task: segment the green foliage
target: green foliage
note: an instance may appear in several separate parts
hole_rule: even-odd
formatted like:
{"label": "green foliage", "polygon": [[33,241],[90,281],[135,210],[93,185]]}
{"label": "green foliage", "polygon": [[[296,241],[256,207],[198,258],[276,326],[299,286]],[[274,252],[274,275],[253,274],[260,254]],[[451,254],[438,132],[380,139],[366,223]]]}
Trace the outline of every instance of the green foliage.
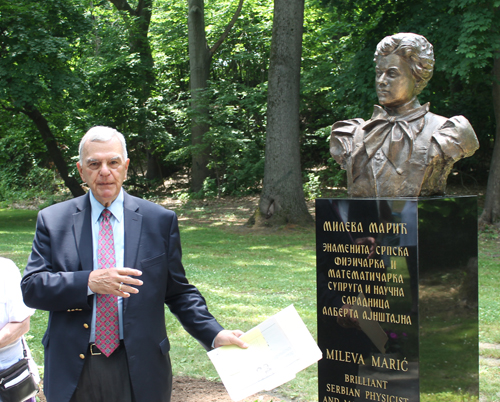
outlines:
{"label": "green foliage", "polygon": [[[33,123],[21,114],[36,108],[46,119],[64,158],[70,159],[74,155],[77,144],[79,121],[73,116],[74,97],[82,92],[83,83],[73,63],[78,54],[78,47],[81,37],[87,33],[90,27],[82,5],[78,2],[70,0],[50,0],[42,2],[30,0],[22,0],[14,2],[1,0],[0,5],[0,120],[1,127],[0,139],[3,143],[4,156],[0,168],[2,175],[0,179],[2,188],[0,197],[12,201],[46,195],[58,190],[60,186],[59,180],[53,166],[53,160],[48,153],[40,134]],[[11,176],[5,178],[4,173]]]}
{"label": "green foliage", "polygon": [[[212,176],[206,181],[203,189],[192,197],[218,196],[222,194],[247,194],[257,190],[263,175],[267,68],[272,24],[270,11],[272,6],[264,1],[249,1],[244,3],[242,14],[227,39],[215,54],[212,61],[211,80],[203,99],[209,111],[209,131],[205,137],[204,147],[209,147]],[[156,74],[158,82],[158,91],[155,116],[158,124],[154,131],[157,137],[162,127],[168,134],[169,142],[163,141],[163,147],[155,147],[155,151],[162,159],[164,164],[170,166],[172,171],[191,164],[191,155],[200,150],[190,144],[190,123],[188,82],[189,76],[189,62],[187,52],[187,15],[185,5],[171,2],[160,2],[154,15],[150,38],[154,49]],[[235,8],[233,2],[223,1],[205,3],[205,15],[208,45],[214,44],[231,18]],[[155,145],[161,143],[153,139]]]}
{"label": "green foliage", "polygon": [[10,204],[14,202],[25,201],[40,197],[44,197],[48,196],[59,189],[60,183],[56,178],[55,170],[39,165],[37,159],[37,150],[30,147],[30,143],[19,137],[14,135],[7,135],[3,137],[0,135],[0,204]]}
{"label": "green foliage", "polygon": [[[272,23],[272,6],[268,1],[245,1],[241,16],[225,41],[213,57],[209,87],[204,95],[204,102],[209,111],[209,129],[203,146],[210,149],[210,167],[212,174],[201,192],[192,197],[227,194],[235,195],[256,192],[263,177],[263,166],[266,114],[267,69]],[[200,150],[190,144],[190,120],[193,116],[188,112],[189,106],[188,80],[189,76],[189,61],[187,57],[186,13],[185,4],[162,2],[159,9],[164,15],[156,14],[152,28],[152,39],[156,50],[155,57],[159,87],[164,88],[161,95],[168,107],[165,116],[172,118],[168,130],[172,140],[172,147],[161,154],[166,162],[176,166],[189,166],[191,154]],[[208,46],[214,45],[235,11],[234,2],[227,1],[205,2],[205,15]]]}
{"label": "green foliage", "polygon": [[[217,187],[216,191],[217,195],[225,194],[232,195],[248,194],[257,191],[263,178],[266,116],[267,74],[272,24],[272,6],[268,1],[245,1],[241,15],[228,37],[213,57],[211,75],[206,101],[210,116],[210,129],[205,138],[205,144],[209,147],[211,160],[209,164],[213,177],[212,183]],[[234,2],[206,2],[206,21],[209,46],[217,40],[234,12]]]}
{"label": "green foliage", "polygon": [[[32,158],[30,163],[44,169],[48,167],[48,157],[38,133],[18,114],[26,104],[36,105],[47,119],[66,160],[73,165],[79,137],[91,126],[101,124],[115,127],[126,135],[132,160],[128,185],[130,190],[139,194],[155,192],[170,175],[182,170],[189,171],[192,154],[199,151],[191,146],[188,40],[186,3],[162,0],[153,3],[151,23],[146,38],[140,35],[136,21],[117,11],[110,1],[78,2],[74,0],[16,1],[0,0],[0,137],[17,137],[25,141]],[[433,112],[446,116],[462,114],[470,120],[480,140],[481,148],[473,157],[460,161],[455,167],[461,178],[484,180],[489,167],[495,127],[491,88],[491,69],[493,60],[500,48],[500,24],[498,0],[449,0],[442,2],[427,0],[358,0],[354,1],[306,0],[302,60],[300,120],[301,126],[301,162],[305,173],[316,171],[323,186],[337,187],[345,178],[330,156],[328,146],[329,126],[336,121],[357,117],[369,119],[375,102],[373,54],[377,43],[385,36],[398,32],[415,32],[425,35],[434,46],[436,58],[435,76],[420,97],[422,103],[430,101]],[[273,3],[266,0],[245,0],[241,14],[225,41],[213,56],[206,102],[209,109],[209,130],[204,144],[210,151],[210,166],[212,173],[207,191],[217,194],[246,194],[258,190],[263,174],[267,93],[267,79],[272,29]],[[205,0],[205,17],[208,46],[215,44],[234,14],[237,2],[229,0]],[[161,173],[154,182],[147,179],[151,160]],[[21,170],[12,169],[9,174],[21,174]]]}
{"label": "green foliage", "polygon": [[259,85],[254,88],[250,88],[243,84],[225,83],[211,84],[212,92],[210,107],[211,127],[205,139],[211,151],[211,161],[209,165],[214,174],[217,184],[218,194],[236,195],[256,192],[263,177],[264,165],[265,129],[265,92],[266,88]]}
{"label": "green foliage", "polygon": [[[212,82],[225,82],[242,84],[248,88],[256,87],[267,82],[267,75],[271,41],[273,6],[271,2],[263,0],[246,0],[244,4],[240,17],[222,46],[214,56],[212,63]],[[213,43],[219,38],[230,19],[234,10],[235,2],[221,1],[206,1],[206,23],[208,27],[207,32],[209,43]]]}
{"label": "green foliage", "polygon": [[78,60],[79,68],[85,78],[85,96],[79,99],[81,109],[86,111],[87,127],[99,124],[115,127],[124,134],[127,140],[131,161],[129,187],[131,191],[139,187],[143,191],[163,183],[150,181],[146,177],[148,155],[161,155],[156,161],[161,163],[164,157],[172,148],[172,137],[167,128],[170,121],[168,111],[163,99],[164,93],[152,93],[155,74],[147,53],[141,45],[142,37],[134,22],[123,13],[117,12],[109,1],[89,7],[93,23],[92,35],[86,37],[87,42],[83,48],[83,57]]}
{"label": "green foliage", "polygon": [[494,0],[450,0],[450,13],[456,18],[460,19],[460,29],[458,35],[458,42],[455,55],[457,59],[453,68],[453,73],[469,80],[471,75],[478,70],[491,69],[491,63],[496,54],[500,49],[500,4]]}
{"label": "green foliage", "polygon": [[13,108],[21,108],[28,104],[37,104],[43,98],[64,99],[70,90],[78,90],[80,85],[71,68],[70,61],[76,53],[75,45],[78,41],[80,35],[85,33],[88,28],[83,9],[76,1],[49,0],[42,2],[31,0],[22,0],[14,2],[2,0],[0,4],[0,14],[2,22],[0,36],[0,100],[10,103]]}
{"label": "green foliage", "polygon": [[321,187],[320,176],[314,173],[306,173],[305,176],[305,181],[303,185],[304,195],[307,200],[312,200],[321,197]]}
{"label": "green foliage", "polygon": [[304,168],[304,192],[306,199],[314,199],[322,196],[322,189],[330,188],[335,188],[345,185],[345,173],[330,155],[329,148],[331,125],[317,129],[314,133],[304,133],[301,140],[301,161]]}

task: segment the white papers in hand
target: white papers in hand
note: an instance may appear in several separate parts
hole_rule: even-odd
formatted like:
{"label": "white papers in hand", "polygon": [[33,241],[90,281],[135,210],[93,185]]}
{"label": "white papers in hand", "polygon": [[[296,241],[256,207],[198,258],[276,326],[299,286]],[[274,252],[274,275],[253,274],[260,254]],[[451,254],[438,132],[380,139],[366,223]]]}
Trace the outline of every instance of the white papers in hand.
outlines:
{"label": "white papers in hand", "polygon": [[208,355],[215,367],[228,393],[233,401],[238,401],[264,390],[270,390],[295,378],[295,374],[321,359],[322,353],[301,319],[293,305],[291,305],[246,333],[240,338],[249,344],[249,349],[242,349],[236,346],[225,346],[209,351]]}

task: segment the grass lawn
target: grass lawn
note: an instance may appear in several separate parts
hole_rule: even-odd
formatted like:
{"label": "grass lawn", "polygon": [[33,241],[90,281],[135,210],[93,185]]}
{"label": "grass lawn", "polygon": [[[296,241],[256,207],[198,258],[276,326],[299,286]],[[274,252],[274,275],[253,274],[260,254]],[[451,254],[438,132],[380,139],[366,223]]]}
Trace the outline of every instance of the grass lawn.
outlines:
{"label": "grass lawn", "polygon": [[480,389],[485,401],[492,402],[500,401],[500,298],[497,296],[500,288],[500,238],[499,233],[491,230],[484,230],[479,237],[479,306],[480,340],[482,343],[480,351]]}
{"label": "grass lawn", "polygon": [[[313,228],[305,229],[290,227],[272,231],[242,229],[242,224],[250,215],[256,204],[247,200],[234,200],[226,205],[212,202],[208,205],[201,203],[190,203],[184,206],[168,205],[178,212],[183,248],[183,261],[189,280],[197,286],[205,297],[211,311],[225,327],[246,331],[270,316],[293,303],[312,334],[316,336],[316,286],[315,237]],[[479,237],[480,339],[482,344],[480,366],[481,401],[500,401],[500,302],[497,294],[500,283],[500,239],[498,233],[492,230],[484,230]],[[4,209],[0,211],[0,256],[13,259],[20,269],[24,268],[30,251],[36,222],[36,211]],[[172,344],[171,353],[174,375],[201,377],[216,380],[218,376],[201,346],[186,333],[171,314],[167,313],[167,328]],[[280,388],[279,392],[300,401],[317,401],[317,374],[315,365],[298,374],[297,378]],[[43,364],[43,349],[40,342],[46,327],[47,313],[36,311],[28,338],[38,364]],[[428,400],[461,401],[460,396],[444,396]]]}

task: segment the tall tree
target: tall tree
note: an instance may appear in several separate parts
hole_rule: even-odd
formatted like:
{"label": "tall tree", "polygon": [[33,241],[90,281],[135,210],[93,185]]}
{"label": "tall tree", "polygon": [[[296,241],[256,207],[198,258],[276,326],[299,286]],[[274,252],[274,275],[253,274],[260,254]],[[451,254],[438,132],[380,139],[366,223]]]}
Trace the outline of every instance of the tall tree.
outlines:
{"label": "tall tree", "polygon": [[500,52],[497,52],[498,56],[494,61],[493,76],[493,91],[494,109],[496,125],[496,133],[493,152],[488,180],[485,203],[483,212],[480,217],[480,223],[496,223],[500,222]]}
{"label": "tall tree", "polygon": [[85,192],[75,177],[70,175],[68,165],[65,158],[49,125],[49,123],[39,109],[32,105],[27,103],[19,110],[24,114],[30,118],[37,128],[41,136],[51,158],[58,170],[59,174],[63,180],[66,186],[74,197],[77,197],[85,194]]}
{"label": "tall tree", "polygon": [[202,189],[204,180],[209,176],[208,161],[209,163],[209,149],[204,141],[204,135],[209,131],[209,117],[206,93],[207,83],[209,77],[211,60],[216,51],[228,36],[237,19],[240,14],[244,0],[240,0],[237,9],[222,35],[210,49],[206,38],[204,12],[204,0],[188,0],[188,27],[190,70],[191,102],[192,124],[191,132],[193,149],[192,160],[192,169],[191,190],[197,192]]}
{"label": "tall tree", "polygon": [[[71,59],[76,52],[79,36],[87,33],[88,25],[78,4],[71,1],[49,0],[42,2],[30,0],[21,0],[17,2],[0,1],[0,107],[13,113],[21,113],[27,116],[35,125],[51,159],[68,189],[74,197],[85,194],[76,178],[70,174],[64,149],[69,147],[73,141],[70,136],[63,137],[63,129],[56,124],[54,116],[67,114],[72,108],[64,109],[72,100],[72,96],[80,86],[79,77],[74,72],[71,65]],[[52,116],[52,123],[48,123]]]}
{"label": "tall tree", "polygon": [[[137,83],[139,91],[139,107],[144,108],[150,97],[155,84],[154,61],[148,36],[152,13],[153,0],[139,0],[134,9],[127,0],[108,0],[121,12],[128,30],[130,53],[139,55],[139,63],[137,66],[140,78]],[[157,158],[150,146],[148,146],[147,157],[147,178],[151,180],[162,178],[161,169]],[[144,138],[148,141],[149,134],[147,131],[147,112],[144,111],[138,114],[137,130],[140,138]]]}
{"label": "tall tree", "polygon": [[301,171],[299,138],[300,74],[304,9],[304,0],[275,0],[272,38],[268,82],[267,119],[264,182],[258,209],[250,221],[259,226],[281,225],[286,223],[305,224],[312,223],[312,218],[307,209],[304,196]]}

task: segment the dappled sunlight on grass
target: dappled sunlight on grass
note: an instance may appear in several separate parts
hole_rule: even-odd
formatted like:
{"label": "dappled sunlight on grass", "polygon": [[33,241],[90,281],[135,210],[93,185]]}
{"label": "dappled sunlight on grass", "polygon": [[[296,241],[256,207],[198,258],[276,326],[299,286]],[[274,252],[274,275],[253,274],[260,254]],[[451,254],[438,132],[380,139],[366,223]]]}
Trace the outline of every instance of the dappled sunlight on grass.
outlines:
{"label": "dappled sunlight on grass", "polygon": [[0,216],[0,256],[11,259],[23,270],[27,262],[28,255],[31,250],[36,222],[37,211],[27,210],[23,210],[3,209]]}
{"label": "dappled sunlight on grass", "polygon": [[[189,280],[198,287],[206,299],[212,313],[228,328],[236,328],[247,331],[291,304],[296,308],[312,335],[316,339],[316,272],[315,239],[313,231],[266,234],[245,233],[240,235],[223,228],[215,230],[211,227],[205,227],[204,237],[199,239],[200,231],[185,231],[181,225],[184,248],[184,263]],[[309,395],[306,400],[311,401],[317,399],[317,367],[315,365],[298,375],[297,379],[285,386],[287,394],[299,396]],[[216,376],[212,368],[197,360],[195,365],[202,368],[195,371],[207,371],[209,376]],[[192,342],[185,339],[187,335],[180,333],[175,333],[186,342]],[[184,373],[188,368],[181,366],[178,373]]]}
{"label": "dappled sunlight on grass", "polygon": [[[496,402],[500,401],[500,350],[498,349],[500,342],[500,301],[498,297],[498,292],[500,288],[500,241],[498,233],[489,231],[483,231],[479,237],[479,307],[480,335],[481,346],[480,351],[480,382],[481,402]],[[485,342],[492,345],[483,346]],[[490,347],[496,347],[492,351]]]}
{"label": "dappled sunlight on grass", "polygon": [[481,342],[487,342],[500,343],[500,299],[497,294],[500,288],[500,241],[497,233],[482,233],[479,237],[479,257],[480,261],[479,270],[479,318],[481,323],[480,330],[480,338]]}
{"label": "dappled sunlight on grass", "polygon": [[420,402],[474,402],[478,401],[477,397],[473,397],[468,395],[457,395],[447,392],[430,394],[420,393]]}

